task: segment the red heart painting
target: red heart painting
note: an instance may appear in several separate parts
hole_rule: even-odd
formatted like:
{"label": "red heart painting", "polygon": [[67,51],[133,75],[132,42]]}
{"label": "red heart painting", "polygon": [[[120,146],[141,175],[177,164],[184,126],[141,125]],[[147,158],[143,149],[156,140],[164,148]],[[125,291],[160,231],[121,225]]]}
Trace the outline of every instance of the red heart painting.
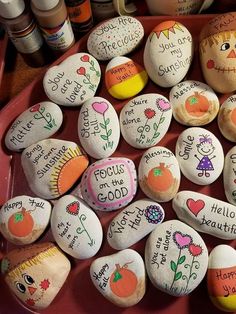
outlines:
{"label": "red heart painting", "polygon": [[80,206],[80,203],[76,201],[74,202],[70,203],[72,204],[67,205],[66,210],[69,214],[74,215],[78,215]]}
{"label": "red heart painting", "polygon": [[79,67],[81,68],[77,69],[76,73],[77,71],[77,74],[81,75],[85,75],[86,73],[86,71],[84,67]]}
{"label": "red heart painting", "polygon": [[31,106],[30,112],[35,112],[39,111],[40,107],[40,104],[39,103],[37,104],[32,107]]}
{"label": "red heart painting", "polygon": [[199,199],[200,200],[196,200],[196,201],[191,198],[188,198],[186,202],[187,206],[192,213],[197,217],[198,213],[204,208],[205,204],[205,202],[204,201]]}
{"label": "red heart painting", "polygon": [[88,55],[84,55],[80,58],[81,60],[81,61],[85,62],[89,62],[89,56]]}
{"label": "red heart painting", "polygon": [[189,247],[189,252],[190,252],[192,256],[197,256],[201,254],[202,253],[202,249],[201,246],[193,244],[190,244]]}
{"label": "red heart painting", "polygon": [[150,119],[154,117],[156,113],[153,109],[149,108],[148,108],[146,109],[145,109],[144,113],[147,118]]}

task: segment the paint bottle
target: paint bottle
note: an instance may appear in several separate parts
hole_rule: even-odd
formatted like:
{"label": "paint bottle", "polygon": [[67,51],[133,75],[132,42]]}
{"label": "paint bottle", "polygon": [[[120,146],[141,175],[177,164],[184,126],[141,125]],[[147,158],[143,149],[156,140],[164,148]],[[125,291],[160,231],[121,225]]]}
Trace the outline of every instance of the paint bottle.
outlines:
{"label": "paint bottle", "polygon": [[74,36],[70,22],[68,16],[66,6],[64,0],[31,0],[31,8],[36,18],[41,29],[46,42],[51,49],[57,54],[61,54],[67,50],[73,45],[75,41]]}
{"label": "paint bottle", "polygon": [[39,67],[45,65],[47,61],[46,53],[43,39],[30,11],[28,9],[23,0],[0,0],[0,21],[4,26],[9,37],[12,42],[17,50],[22,56],[25,62],[29,65],[33,67]]}
{"label": "paint bottle", "polygon": [[77,39],[82,36],[92,28],[93,24],[93,19],[91,7],[90,0],[65,0],[67,10],[74,34],[76,38]]}

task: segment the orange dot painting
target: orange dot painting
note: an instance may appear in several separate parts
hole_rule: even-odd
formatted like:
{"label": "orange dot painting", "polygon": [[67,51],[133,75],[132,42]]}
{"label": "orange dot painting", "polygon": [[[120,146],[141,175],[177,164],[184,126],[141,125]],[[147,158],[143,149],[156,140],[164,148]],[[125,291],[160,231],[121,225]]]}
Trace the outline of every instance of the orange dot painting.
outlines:
{"label": "orange dot painting", "polygon": [[194,95],[189,96],[186,100],[185,103],[185,108],[188,113],[189,114],[196,117],[200,117],[207,113],[210,107],[210,104],[207,98],[199,93],[200,92],[195,92]]}
{"label": "orange dot painting", "polygon": [[232,123],[236,126],[236,108],[234,108],[231,112],[230,116],[231,118]]}
{"label": "orange dot painting", "polygon": [[169,169],[170,166],[166,166],[165,163],[160,163],[158,167],[153,168],[149,171],[147,179],[147,183],[151,190],[153,190],[155,193],[156,191],[163,192],[168,191],[169,188],[173,185],[174,181],[174,179],[172,173]]}
{"label": "orange dot painting", "polygon": [[29,235],[32,231],[34,226],[34,221],[30,213],[30,211],[26,211],[25,207],[24,209],[23,207],[22,210],[11,215],[8,221],[8,229],[13,236],[20,237],[25,237]]}

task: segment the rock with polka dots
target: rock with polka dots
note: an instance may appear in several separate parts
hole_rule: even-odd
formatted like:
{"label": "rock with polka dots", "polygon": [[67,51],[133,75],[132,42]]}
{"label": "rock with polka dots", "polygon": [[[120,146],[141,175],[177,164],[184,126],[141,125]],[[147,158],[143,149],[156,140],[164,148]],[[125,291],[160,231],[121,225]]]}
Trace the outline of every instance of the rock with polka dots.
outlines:
{"label": "rock with polka dots", "polygon": [[236,206],[236,175],[235,171],[236,155],[236,146],[233,146],[228,152],[225,157],[224,167],[223,172],[223,181],[226,198],[227,198],[228,202]]}
{"label": "rock with polka dots", "polygon": [[123,207],[127,205],[131,202],[135,195],[137,190],[137,173],[133,161],[127,158],[119,157],[113,157],[100,160],[90,165],[83,174],[81,182],[81,193],[83,198],[88,205],[94,209],[105,211],[112,211]]}
{"label": "rock with polka dots", "polygon": [[38,196],[47,199],[53,199],[62,195],[68,191],[80,177],[88,166],[89,162],[87,156],[83,151],[76,143],[68,141],[55,139],[46,139],[30,146],[22,152],[21,163],[30,188]]}
{"label": "rock with polka dots", "polygon": [[89,53],[99,60],[109,60],[115,57],[125,55],[131,52],[141,44],[144,34],[144,30],[142,25],[137,19],[130,16],[120,16],[109,20],[101,24],[94,29],[90,34],[87,42],[87,46]]}
{"label": "rock with polka dots", "polygon": [[187,129],[180,134],[177,140],[176,145],[176,157],[179,163],[180,169],[185,177],[194,183],[201,185],[208,185],[215,181],[220,175],[223,169],[224,161],[224,154],[222,146],[220,142],[213,133],[203,128],[197,127],[193,127]]}
{"label": "rock with polka dots", "polygon": [[218,126],[223,136],[228,140],[234,143],[236,143],[236,95],[232,95],[224,101],[220,108],[218,116]]}

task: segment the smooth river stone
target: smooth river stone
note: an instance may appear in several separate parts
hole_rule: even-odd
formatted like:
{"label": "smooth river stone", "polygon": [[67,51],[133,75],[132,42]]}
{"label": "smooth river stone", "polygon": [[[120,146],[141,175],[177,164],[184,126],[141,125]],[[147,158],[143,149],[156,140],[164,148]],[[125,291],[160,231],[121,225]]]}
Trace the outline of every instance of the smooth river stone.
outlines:
{"label": "smooth river stone", "polygon": [[174,296],[184,296],[190,294],[200,283],[206,274],[208,262],[208,250],[202,238],[194,229],[183,223],[177,220],[169,220],[157,226],[150,235],[146,243],[145,250],[145,262],[146,268],[149,278],[154,286],[162,291]]}
{"label": "smooth river stone", "polygon": [[110,157],[115,151],[118,145],[120,137],[120,133],[119,120],[116,112],[114,108],[111,103],[107,100],[101,97],[95,97],[88,100],[82,105],[79,116],[78,123],[78,133],[81,144],[86,152],[92,157],[96,159],[100,159]]}
{"label": "smooth river stone", "polygon": [[107,65],[105,75],[105,84],[108,91],[114,98],[121,99],[126,99],[132,97],[136,95],[144,88],[148,81],[148,77],[147,73],[144,68],[132,60],[126,57],[120,56],[112,59]]}
{"label": "smooth river stone", "polygon": [[67,195],[60,198],[55,204],[52,212],[51,221],[51,228],[53,236],[59,247],[68,254],[78,259],[86,259],[95,255],[100,248],[102,241],[103,233],[101,224],[95,213],[81,200],[71,195]]}
{"label": "smooth river stone", "polygon": [[223,181],[225,194],[227,199],[230,204],[236,205],[236,174],[235,170],[236,156],[236,146],[233,146],[228,152],[225,157],[224,167],[223,172]]}
{"label": "smooth river stone", "polygon": [[44,77],[43,82],[44,90],[49,99],[58,104],[64,106],[78,106],[95,95],[98,86],[100,81],[101,76],[101,72],[99,64],[97,60],[92,56],[86,53],[77,53],[68,57],[62,62],[58,65],[52,67],[48,69]]}
{"label": "smooth river stone", "polygon": [[90,268],[90,275],[93,283],[99,292],[107,299],[111,302],[121,307],[129,307],[138,303],[144,296],[146,289],[146,277],[145,266],[142,257],[135,251],[131,249],[126,249],[108,256],[101,257],[93,261]]}
{"label": "smooth river stone", "polygon": [[232,240],[236,239],[236,207],[228,203],[212,197],[207,196],[203,194],[191,191],[182,191],[178,192],[172,202],[172,206],[178,217],[181,221],[185,222],[195,229],[201,232],[205,233],[210,234],[216,237],[227,240]]}
{"label": "smooth river stone", "polygon": [[198,127],[193,127],[185,130],[180,134],[177,140],[176,145],[176,149],[175,154],[177,159],[179,163],[180,169],[184,176],[191,181],[196,184],[201,185],[208,185],[214,182],[220,175],[223,169],[224,161],[224,154],[222,146],[220,142],[215,135],[206,129]]}
{"label": "smooth river stone", "polygon": [[220,130],[220,131],[225,138],[230,141],[236,143],[236,95],[233,95],[226,99],[221,106],[219,111],[218,118],[218,126]]}
{"label": "smooth river stone", "polygon": [[191,126],[198,126],[205,125],[209,123],[214,120],[218,113],[219,109],[219,100],[217,96],[211,88],[207,85],[201,82],[197,81],[185,81],[178,84],[171,89],[169,98],[172,105],[173,115],[176,120],[180,123],[184,125]]}
{"label": "smooth river stone", "polygon": [[152,31],[147,39],[144,51],[144,62],[145,68],[151,80],[162,87],[171,87],[183,80],[189,69],[193,58],[193,40],[191,35],[187,28],[179,22],[173,21],[164,21],[156,26]]}
{"label": "smooth river stone", "polygon": [[228,245],[222,244],[215,247],[211,252],[209,256],[209,259],[207,275],[207,283],[208,293],[211,300],[216,307],[223,311],[230,312],[236,312],[236,290],[235,286],[236,270],[236,253],[234,248]]}
{"label": "smooth river stone", "polygon": [[171,105],[167,98],[159,94],[145,94],[136,97],[128,102],[122,109],[120,115],[120,123],[122,136],[123,136],[127,143],[134,147],[139,149],[143,149],[148,148],[154,146],[164,137],[167,132],[170,125],[171,120],[172,116],[172,110]]}
{"label": "smooth river stone", "polygon": [[17,196],[9,200],[1,207],[0,212],[0,230],[4,237],[9,241],[15,244],[28,244],[32,243],[38,239],[42,234],[45,230],[49,222],[51,213],[51,205],[49,202],[42,199],[29,196],[21,195],[23,196]]}
{"label": "smooth river stone", "polygon": [[87,48],[90,54],[92,54],[96,59],[101,60],[109,60],[115,57],[125,55],[131,52],[138,47],[141,43],[144,36],[144,29],[140,21],[135,18],[128,16],[121,16],[112,18],[96,27],[90,34],[88,38],[87,44]]}
{"label": "smooth river stone", "polygon": [[25,111],[17,117],[10,127],[5,137],[5,143],[8,149],[15,151],[20,151],[25,148],[39,141],[47,138],[51,136],[57,132],[61,125],[63,120],[63,115],[61,110],[59,106],[52,102],[46,101],[36,104]]}
{"label": "smooth river stone", "polygon": [[173,153],[168,149],[159,145],[154,147],[150,148],[143,154],[139,164],[138,173],[138,177],[139,185],[145,195],[158,202],[166,202],[170,200],[175,196],[178,191],[180,183],[180,170],[177,159]]}
{"label": "smooth river stone", "polygon": [[47,139],[32,145],[22,152],[21,162],[26,178],[31,189],[37,196],[47,199],[53,199],[58,197],[67,192],[79,178],[88,166],[89,162],[86,155],[76,143],[68,141],[55,139]]}
{"label": "smooth river stone", "polygon": [[70,263],[66,256],[52,243],[43,243],[30,245],[23,248],[14,249],[5,255],[1,263],[1,270],[5,281],[10,289],[23,304],[32,310],[42,310],[48,307],[59,292],[67,278],[71,268]]}
{"label": "smooth river stone", "polygon": [[100,160],[90,165],[83,174],[81,182],[81,191],[83,198],[88,205],[94,209],[105,211],[112,211],[124,207],[133,200],[137,190],[137,173],[133,161],[127,158],[117,157],[113,157]]}
{"label": "smooth river stone", "polygon": [[159,224],[163,221],[165,213],[163,208],[157,203],[149,199],[141,199],[137,201],[132,203],[127,207],[120,212],[111,222],[108,228],[107,236],[107,240],[110,246],[115,249],[120,250],[125,249],[131,246],[136,243],[143,238],[153,230]]}

